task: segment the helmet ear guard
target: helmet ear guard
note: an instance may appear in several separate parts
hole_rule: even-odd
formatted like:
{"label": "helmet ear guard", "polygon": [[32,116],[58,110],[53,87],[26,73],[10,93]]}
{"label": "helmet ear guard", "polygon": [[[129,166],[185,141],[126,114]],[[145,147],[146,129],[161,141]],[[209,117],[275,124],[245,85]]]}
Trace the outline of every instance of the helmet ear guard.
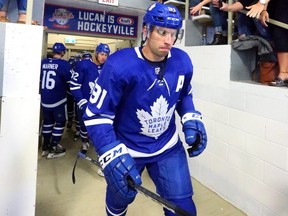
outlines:
{"label": "helmet ear guard", "polygon": [[176,40],[179,40],[181,42],[184,36],[184,28],[183,30],[182,28],[178,30],[177,36],[175,42],[174,42],[175,44]]}

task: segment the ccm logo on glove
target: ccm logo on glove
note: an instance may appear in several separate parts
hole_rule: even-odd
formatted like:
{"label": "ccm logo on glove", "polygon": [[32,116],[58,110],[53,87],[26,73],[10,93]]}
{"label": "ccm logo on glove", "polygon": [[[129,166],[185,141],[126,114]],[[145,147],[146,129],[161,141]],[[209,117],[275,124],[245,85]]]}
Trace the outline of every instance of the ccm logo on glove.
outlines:
{"label": "ccm logo on glove", "polygon": [[125,145],[124,144],[120,144],[115,147],[109,150],[99,157],[99,162],[101,166],[103,169],[112,161],[116,158],[124,154],[128,154],[128,151]]}

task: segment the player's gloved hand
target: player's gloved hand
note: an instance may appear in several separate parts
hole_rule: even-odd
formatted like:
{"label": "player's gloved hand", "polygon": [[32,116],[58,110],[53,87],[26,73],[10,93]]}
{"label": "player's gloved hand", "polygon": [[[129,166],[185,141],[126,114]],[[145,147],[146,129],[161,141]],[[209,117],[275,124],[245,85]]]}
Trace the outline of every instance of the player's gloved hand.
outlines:
{"label": "player's gloved hand", "polygon": [[141,185],[142,181],[139,173],[136,168],[134,159],[130,155],[125,145],[119,141],[116,141],[112,143],[103,147],[97,151],[99,158],[99,162],[103,170],[108,187],[114,194],[116,198],[114,199],[121,205],[127,205],[132,203],[137,193],[136,189],[133,188],[128,185],[127,179],[132,180],[135,185]]}
{"label": "player's gloved hand", "polygon": [[194,113],[187,113],[182,117],[183,131],[185,136],[185,140],[188,145],[192,147],[187,149],[190,157],[194,157],[197,156],[203,152],[206,147],[207,143],[207,136],[206,132],[202,119],[201,113],[197,111],[192,112]]}
{"label": "player's gloved hand", "polygon": [[81,99],[77,104],[80,111],[81,111],[82,115],[83,115],[87,107],[88,103],[89,102],[85,99]]}

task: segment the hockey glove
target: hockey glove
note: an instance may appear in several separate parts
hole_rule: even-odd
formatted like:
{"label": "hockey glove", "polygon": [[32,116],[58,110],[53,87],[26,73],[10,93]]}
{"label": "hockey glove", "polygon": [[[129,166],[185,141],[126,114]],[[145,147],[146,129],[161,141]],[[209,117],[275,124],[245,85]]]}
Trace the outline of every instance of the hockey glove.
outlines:
{"label": "hockey glove", "polygon": [[193,157],[197,156],[203,152],[206,147],[207,143],[207,136],[206,132],[202,119],[201,113],[197,111],[193,112],[195,113],[187,113],[182,117],[183,131],[185,136],[185,140],[188,145],[192,147],[187,149],[190,157]]}
{"label": "hockey glove", "polygon": [[132,203],[137,193],[137,191],[133,188],[128,185],[127,179],[131,180],[137,185],[141,185],[142,183],[140,175],[136,168],[134,159],[130,155],[127,150],[126,146],[118,141],[112,143],[103,147],[96,152],[99,154],[99,162],[103,170],[107,184],[108,189],[114,193],[115,199],[119,204],[123,205],[127,205]]}

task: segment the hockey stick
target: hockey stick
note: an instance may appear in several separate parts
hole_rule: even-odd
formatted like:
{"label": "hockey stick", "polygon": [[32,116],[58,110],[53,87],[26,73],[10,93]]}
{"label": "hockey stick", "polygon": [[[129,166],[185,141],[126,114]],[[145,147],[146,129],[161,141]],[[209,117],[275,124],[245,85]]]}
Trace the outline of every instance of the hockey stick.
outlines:
{"label": "hockey stick", "polygon": [[[128,183],[130,187],[134,188],[140,193],[151,199],[153,201],[159,204],[163,207],[180,216],[195,216],[171,202],[163,198],[149,190],[139,185],[136,185],[132,180],[128,180]],[[83,158],[88,161],[101,168],[99,162],[91,158],[80,152],[78,154],[79,157]]]}
{"label": "hockey stick", "polygon": [[74,164],[74,165],[72,173],[72,181],[74,185],[76,183],[75,172],[76,167],[77,163],[78,160],[80,156],[79,155],[78,153],[75,163]]}

